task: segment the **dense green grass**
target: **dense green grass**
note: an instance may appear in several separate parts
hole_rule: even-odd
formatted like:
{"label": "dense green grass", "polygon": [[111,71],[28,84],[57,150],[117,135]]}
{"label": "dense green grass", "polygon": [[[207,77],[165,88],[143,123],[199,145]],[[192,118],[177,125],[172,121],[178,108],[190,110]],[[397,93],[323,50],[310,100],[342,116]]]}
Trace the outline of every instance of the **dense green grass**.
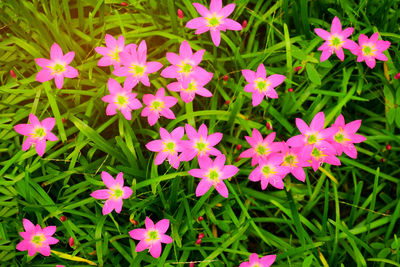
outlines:
{"label": "dense green grass", "polygon": [[[220,48],[214,46],[208,33],[197,36],[184,26],[188,19],[199,16],[189,0],[131,0],[126,7],[118,1],[0,1],[0,93],[0,266],[31,266],[78,265],[83,263],[64,259],[66,254],[88,260],[100,266],[175,266],[197,260],[200,266],[236,266],[254,252],[260,255],[277,254],[276,266],[350,266],[400,266],[400,200],[399,173],[400,81],[392,79],[400,70],[399,0],[354,1],[346,0],[291,1],[287,0],[276,1],[238,0],[232,18],[240,22],[247,20],[249,25],[240,32],[229,31],[223,35]],[[173,109],[177,117],[174,121],[162,119],[152,128],[140,115],[140,110],[134,112],[132,121],[125,120],[122,115],[107,117],[101,99],[107,92],[106,84],[112,69],[97,67],[98,56],[93,48],[103,45],[106,32],[116,37],[122,33],[128,43],[138,43],[144,39],[148,46],[148,59],[168,65],[165,55],[166,51],[177,52],[181,41],[187,39],[195,50],[206,49],[205,59],[200,65],[215,76],[207,87],[215,95],[211,98],[196,97],[193,105],[180,102]],[[235,161],[240,152],[235,149],[237,144],[247,147],[244,137],[255,127],[265,136],[268,132],[264,123],[271,122],[279,142],[297,134],[294,118],[301,117],[308,123],[318,111],[324,111],[330,124],[341,112],[347,121],[363,119],[359,133],[367,137],[367,141],[357,146],[359,154],[357,161],[342,155],[342,166],[323,165],[323,171],[314,172],[308,168],[306,183],[300,183],[291,176],[285,178],[285,190],[261,190],[259,183],[249,182],[248,175],[252,169],[248,159]],[[186,173],[198,163],[184,163],[177,172],[166,164],[154,166],[154,153],[147,151],[144,145],[158,136],[160,125],[170,131],[187,123],[198,126],[203,122],[214,132],[221,132],[225,135],[218,147],[227,157],[227,162],[240,167],[240,172],[228,182],[229,198],[225,200],[214,190],[199,198],[193,194],[198,181]],[[355,27],[352,40],[357,40],[360,33],[371,34],[378,31],[381,38],[393,43],[386,53],[389,59],[385,65],[380,61],[372,71],[347,51],[343,63],[334,56],[320,64],[318,48],[323,42],[312,30],[317,27],[329,29],[333,16],[338,16],[344,27]],[[75,51],[76,55],[71,65],[79,70],[79,79],[66,79],[62,90],[55,89],[54,82],[40,83],[34,80],[39,69],[33,58],[49,57],[49,48],[55,41],[64,51]],[[134,219],[142,226],[147,215],[155,221],[166,218],[172,222],[168,233],[174,240],[173,244],[163,245],[162,257],[155,261],[148,252],[135,253],[135,243],[127,233],[136,227],[129,220]],[[254,69],[263,62],[269,73],[284,74],[288,79],[277,89],[280,99],[263,101],[259,107],[252,107],[250,94],[243,92],[244,82],[240,69]],[[56,117],[56,126],[53,131],[59,138],[59,142],[48,142],[45,156],[41,159],[32,148],[26,152],[21,151],[22,137],[13,130],[14,124],[27,123],[29,112],[41,118]],[[53,251],[61,252],[46,258],[38,254],[32,258],[14,248],[21,239],[23,217],[43,226],[56,225],[59,244],[51,246]],[[135,193],[125,203],[121,213],[101,216],[102,203],[88,195],[103,186],[99,173],[104,170],[115,176],[121,170],[127,183]],[[150,76],[152,87],[137,86],[138,98],[172,82],[159,76],[159,72]],[[175,14],[179,7],[185,15],[182,23]],[[201,245],[195,245],[199,233],[206,234]],[[69,248],[68,239],[73,236],[76,247]],[[303,66],[302,72],[294,73],[294,66]],[[9,70],[16,72],[16,80],[10,76]],[[225,83],[221,78],[227,74],[230,79]],[[390,152],[384,147],[389,143],[393,146]],[[61,215],[67,216],[67,221],[60,222]]]}

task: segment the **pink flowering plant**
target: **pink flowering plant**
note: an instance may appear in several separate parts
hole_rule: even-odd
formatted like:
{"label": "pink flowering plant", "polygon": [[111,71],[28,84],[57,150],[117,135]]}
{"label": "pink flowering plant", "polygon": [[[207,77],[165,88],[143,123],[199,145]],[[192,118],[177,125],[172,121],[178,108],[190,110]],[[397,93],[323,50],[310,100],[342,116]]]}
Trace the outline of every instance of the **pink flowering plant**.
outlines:
{"label": "pink flowering plant", "polygon": [[260,1],[252,0],[152,1],[29,1],[0,1],[0,142],[0,266],[251,266],[371,266],[384,264],[395,266],[399,261],[399,183],[400,83],[398,17],[400,1]]}

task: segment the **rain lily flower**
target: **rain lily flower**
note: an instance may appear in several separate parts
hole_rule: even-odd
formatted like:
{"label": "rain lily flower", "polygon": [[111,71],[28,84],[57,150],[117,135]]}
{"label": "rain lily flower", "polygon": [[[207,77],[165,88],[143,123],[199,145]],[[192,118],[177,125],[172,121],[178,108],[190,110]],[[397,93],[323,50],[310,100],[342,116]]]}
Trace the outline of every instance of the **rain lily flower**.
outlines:
{"label": "rain lily flower", "polygon": [[185,126],[186,133],[189,139],[190,140],[183,140],[182,142],[183,150],[180,158],[182,162],[183,161],[189,161],[198,156],[198,160],[202,157],[207,157],[211,155],[217,156],[222,153],[217,149],[213,147],[218,144],[222,140],[223,134],[218,132],[208,135],[208,130],[205,124],[200,125],[198,133],[191,125],[187,124]]}
{"label": "rain lily flower", "polygon": [[258,166],[251,172],[248,179],[254,182],[261,181],[261,186],[262,190],[265,190],[269,184],[276,188],[280,189],[284,189],[283,179],[289,171],[288,167],[281,166],[282,161],[283,163],[283,158],[281,154],[275,154],[270,157],[266,159],[261,159]]}
{"label": "rain lily flower", "polygon": [[210,91],[203,87],[210,82],[213,76],[213,73],[206,72],[206,73],[201,72],[200,71],[201,75],[199,75],[195,78],[191,78],[187,86],[185,86],[184,82],[178,80],[178,82],[174,82],[167,85],[167,88],[171,91],[180,92],[181,99],[186,103],[192,102],[193,101],[196,94],[197,94],[204,97],[210,97],[213,95]]}
{"label": "rain lily flower", "polygon": [[147,94],[143,95],[143,101],[146,106],[141,112],[141,116],[148,117],[149,126],[153,126],[158,120],[161,115],[169,119],[175,119],[175,115],[170,108],[176,104],[178,100],[174,97],[170,96],[165,96],[165,88],[160,88],[155,95]]}
{"label": "rain lily flower", "polygon": [[332,149],[331,144],[326,140],[329,138],[335,133],[335,129],[331,127],[324,129],[325,116],[323,112],[318,112],[312,120],[309,127],[301,118],[296,118],[296,123],[297,127],[301,133],[301,135],[297,135],[290,138],[287,142],[288,145],[292,147],[303,147],[309,146],[313,148],[316,147],[320,149],[327,148]]}
{"label": "rain lily flower", "polygon": [[303,182],[305,182],[305,172],[303,168],[304,167],[308,166],[307,162],[303,159],[301,152],[302,152],[302,148],[299,147],[295,148],[289,148],[289,147],[286,142],[282,142],[282,146],[281,149],[283,158],[282,163],[281,165],[288,168],[289,172],[297,179]]}
{"label": "rain lily flower", "polygon": [[160,132],[161,140],[154,140],[146,144],[146,148],[151,151],[155,152],[159,152],[155,159],[155,165],[159,165],[167,158],[169,163],[173,168],[178,169],[180,162],[180,160],[178,156],[178,152],[182,152],[183,149],[181,144],[181,140],[184,134],[184,127],[177,127],[170,133],[164,128],[160,127]]}
{"label": "rain lily flower", "polygon": [[230,178],[236,174],[239,170],[236,166],[232,165],[225,165],[225,157],[223,154],[219,154],[213,162],[209,157],[200,157],[198,161],[199,163],[200,169],[195,169],[189,170],[189,174],[195,177],[202,179],[198,185],[196,189],[196,196],[198,197],[204,195],[213,185],[220,195],[226,198],[228,197],[228,190],[223,180]]}
{"label": "rain lily flower", "polygon": [[123,51],[124,51],[125,45],[125,40],[123,36],[119,36],[117,41],[112,35],[106,34],[105,37],[105,42],[107,47],[97,47],[96,46],[95,51],[103,56],[98,62],[97,66],[107,66],[114,65],[114,69],[120,66],[120,62],[119,53]]}
{"label": "rain lily flower", "polygon": [[193,54],[192,50],[188,42],[185,40],[181,43],[178,55],[169,51],[166,55],[167,60],[173,65],[169,66],[161,72],[161,76],[165,78],[175,78],[183,82],[186,89],[191,80],[191,78],[195,78],[207,75],[209,73],[197,65],[202,61],[205,50],[204,49],[200,50]]}
{"label": "rain lily flower", "polygon": [[309,146],[305,146],[303,149],[302,154],[302,158],[306,159],[307,165],[307,166],[311,166],[313,169],[315,173],[323,163],[327,163],[329,164],[338,166],[342,164],[341,163],[339,159],[335,156],[336,152],[334,148],[332,146],[326,147]]}
{"label": "rain lily flower", "polygon": [[244,262],[239,265],[239,267],[270,267],[274,262],[276,258],[276,255],[269,255],[265,256],[260,259],[256,253],[252,253],[249,258],[249,262]]}
{"label": "rain lily flower", "polygon": [[161,243],[172,243],[173,241],[171,237],[165,234],[169,227],[169,219],[163,219],[155,224],[153,222],[149,217],[146,217],[145,222],[145,228],[135,229],[130,231],[129,234],[132,238],[136,240],[140,240],[136,247],[136,252],[140,252],[148,248],[150,253],[154,258],[158,258],[161,254],[162,248]]}
{"label": "rain lily flower", "polygon": [[336,153],[340,156],[343,152],[350,157],[354,159],[357,157],[357,151],[353,143],[360,143],[366,140],[365,136],[355,134],[361,125],[361,120],[356,120],[346,124],[344,118],[341,113],[336,120],[332,127],[337,129],[337,132],[333,135],[332,135],[330,139],[332,146],[336,149]]}
{"label": "rain lily flower", "polygon": [[267,77],[266,72],[265,66],[261,63],[258,67],[256,72],[246,69],[242,70],[242,73],[248,83],[244,88],[244,91],[247,92],[252,93],[252,105],[255,106],[259,105],[262,101],[264,97],[268,98],[278,98],[278,95],[274,88],[283,83],[285,79],[284,75],[275,74]]}
{"label": "rain lily flower", "polygon": [[32,222],[27,219],[23,219],[23,224],[25,231],[19,233],[24,240],[18,243],[16,247],[17,250],[22,251],[28,250],[28,256],[34,256],[38,252],[44,256],[50,256],[51,252],[50,246],[59,242],[59,240],[51,236],[56,232],[56,226],[49,226],[42,229],[39,224],[35,226]]}
{"label": "rain lily flower", "polygon": [[29,149],[33,143],[35,144],[35,148],[38,155],[42,157],[45,151],[46,145],[46,140],[53,141],[57,141],[58,139],[51,131],[55,124],[55,118],[47,118],[40,122],[37,117],[33,114],[29,114],[29,118],[30,124],[20,124],[13,126],[16,132],[25,136],[28,136],[23,143],[22,150],[25,151]]}
{"label": "rain lily flower", "polygon": [[131,120],[131,110],[141,109],[142,105],[138,99],[136,99],[136,93],[132,93],[132,87],[127,85],[126,80],[123,87],[115,80],[110,77],[107,84],[110,95],[107,95],[102,98],[102,101],[109,103],[106,109],[106,114],[109,116],[115,115],[118,109],[127,120]]}
{"label": "rain lily flower", "polygon": [[220,43],[221,37],[220,31],[233,30],[238,31],[242,30],[241,24],[231,19],[226,18],[235,10],[235,4],[229,4],[222,8],[222,0],[211,0],[210,7],[209,11],[206,7],[199,3],[193,3],[193,5],[201,16],[202,17],[195,18],[189,21],[186,25],[186,27],[192,29],[196,29],[195,34],[201,34],[205,32],[210,31],[211,37],[214,45],[218,47]]}
{"label": "rain lily flower", "polygon": [[354,28],[350,27],[345,29],[342,32],[342,26],[339,18],[335,16],[332,22],[331,27],[331,31],[330,33],[325,30],[318,28],[315,29],[315,33],[320,37],[325,40],[324,44],[317,49],[322,52],[320,60],[322,62],[328,59],[332,55],[333,51],[342,62],[344,59],[344,55],[343,48],[351,50],[357,49],[357,45],[353,40],[347,39],[353,32]]}
{"label": "rain lily flower", "polygon": [[254,166],[259,163],[260,159],[266,159],[270,155],[281,150],[281,142],[273,142],[276,136],[275,132],[270,133],[264,140],[261,134],[258,130],[254,128],[252,133],[252,137],[246,135],[245,138],[250,145],[252,147],[244,151],[238,156],[241,158],[252,158],[251,165]]}
{"label": "rain lily flower", "polygon": [[101,175],[103,182],[108,189],[103,189],[94,191],[91,195],[93,198],[100,199],[107,199],[104,204],[102,211],[103,216],[111,213],[114,208],[117,213],[120,213],[122,208],[123,203],[123,199],[129,198],[133,192],[131,188],[126,186],[124,187],[123,173],[119,172],[115,180],[108,172],[102,171]]}
{"label": "rain lily flower", "polygon": [[148,76],[148,74],[156,72],[162,67],[162,64],[158,62],[147,62],[147,46],[145,41],[143,40],[139,45],[137,49],[129,49],[131,53],[123,51],[119,53],[120,62],[123,67],[116,68],[113,72],[114,75],[121,77],[127,77],[125,82],[126,82],[128,86],[134,87],[139,81],[144,85],[148,87],[150,86],[150,82]]}
{"label": "rain lily flower", "polygon": [[78,71],[74,68],[69,65],[75,56],[75,52],[71,51],[64,55],[60,46],[56,42],[51,46],[50,55],[50,59],[40,58],[35,59],[36,63],[43,68],[36,74],[36,81],[43,82],[49,81],[54,78],[56,86],[59,90],[63,87],[64,77],[69,78],[74,78],[78,76]]}
{"label": "rain lily flower", "polygon": [[388,59],[382,52],[386,50],[390,47],[391,43],[388,41],[378,40],[379,36],[379,33],[374,33],[369,39],[365,34],[360,34],[358,41],[360,45],[351,51],[353,54],[358,56],[357,62],[361,62],[365,60],[365,62],[371,69],[375,67],[376,63],[376,59],[384,61],[387,61]]}

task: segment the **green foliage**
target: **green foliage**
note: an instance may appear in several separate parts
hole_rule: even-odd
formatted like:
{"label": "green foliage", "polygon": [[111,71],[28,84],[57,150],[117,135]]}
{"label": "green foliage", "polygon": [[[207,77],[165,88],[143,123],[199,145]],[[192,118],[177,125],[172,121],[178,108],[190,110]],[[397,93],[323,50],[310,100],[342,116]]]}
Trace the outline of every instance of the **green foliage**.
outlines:
{"label": "green foliage", "polygon": [[[223,33],[220,47],[215,48],[208,33],[197,35],[183,25],[198,14],[189,0],[129,0],[126,6],[115,0],[97,1],[18,1],[0,1],[0,51],[0,266],[45,266],[81,264],[79,258],[102,266],[176,266],[180,263],[198,262],[200,266],[236,266],[254,252],[260,255],[277,254],[276,266],[336,266],[356,264],[360,266],[400,266],[399,222],[400,218],[399,156],[400,146],[400,80],[392,79],[400,69],[399,0],[371,1],[364,0],[276,1],[238,0],[232,18],[240,22],[248,20],[247,28],[239,32],[228,31]],[[147,42],[149,59],[168,65],[165,55],[167,51],[177,52],[182,39],[188,40],[193,49],[207,49],[201,67],[215,74],[207,88],[215,95],[211,98],[196,97],[193,104],[185,104],[180,100],[173,109],[177,118],[171,122],[163,118],[152,128],[135,110],[129,122],[119,115],[107,118],[102,98],[107,92],[106,82],[111,75],[111,68],[97,67],[99,56],[93,48],[104,45],[105,33],[115,36],[123,35],[127,43]],[[295,118],[299,117],[308,122],[319,111],[325,111],[328,125],[342,112],[347,122],[362,118],[361,134],[367,137],[367,141],[358,146],[358,159],[341,156],[342,166],[324,166],[324,172],[308,169],[306,183],[302,183],[289,176],[284,180],[285,190],[261,190],[259,184],[250,182],[247,177],[251,170],[249,160],[234,161],[240,153],[235,148],[237,144],[247,145],[243,138],[256,128],[264,135],[270,132],[264,125],[268,120],[273,126],[280,142],[297,133]],[[227,162],[240,167],[240,173],[228,181],[229,199],[224,199],[213,190],[198,199],[194,193],[196,180],[186,172],[196,164],[184,163],[177,172],[166,164],[154,166],[154,154],[143,146],[157,137],[160,125],[169,130],[186,123],[198,126],[204,122],[212,132],[221,132],[225,135],[218,147],[227,157]],[[312,32],[317,27],[328,29],[334,16],[339,16],[344,27],[354,27],[353,41],[362,33],[369,35],[379,30],[380,37],[393,43],[386,53],[389,59],[386,63],[379,62],[372,71],[347,51],[343,63],[334,55],[324,63],[319,62],[321,39]],[[34,81],[39,68],[33,59],[41,57],[48,58],[50,47],[55,41],[64,51],[75,51],[76,55],[71,65],[79,70],[79,78],[65,80],[63,90],[56,89],[53,81],[42,83]],[[135,253],[135,243],[127,233],[136,227],[129,220],[136,220],[142,226],[147,215],[155,221],[166,218],[172,223],[167,233],[175,240],[172,244],[164,245],[161,257],[156,260],[147,252]],[[57,142],[48,142],[44,157],[40,158],[32,148],[26,152],[21,151],[22,137],[13,130],[14,125],[28,122],[28,113],[35,113],[39,119],[55,116],[56,126],[53,131],[61,140]],[[55,236],[61,241],[51,249],[58,252],[47,258],[37,254],[32,258],[14,248],[21,240],[22,218],[29,218],[34,224],[58,226]],[[101,216],[102,203],[90,197],[90,193],[102,187],[100,171],[109,171],[113,176],[122,170],[127,185],[132,187],[134,194],[124,204],[122,212]],[[284,84],[277,88],[279,99],[269,99],[256,108],[251,106],[251,95],[243,91],[245,83],[241,69],[255,70],[260,63],[264,63],[268,74],[283,74],[287,77]],[[150,76],[152,86],[148,88],[140,85],[134,88],[140,98],[173,81],[160,77],[158,73]],[[195,244],[199,233],[205,233],[201,246]],[[184,10],[183,22],[175,15],[178,8]],[[72,235],[76,245],[71,249],[67,241]],[[297,65],[304,68],[297,74],[293,69]],[[390,152],[383,147],[389,143],[393,146]],[[17,74],[15,79],[9,75],[11,69]],[[68,218],[64,223],[60,219],[62,214]],[[226,82],[221,79],[227,74],[230,78]]]}

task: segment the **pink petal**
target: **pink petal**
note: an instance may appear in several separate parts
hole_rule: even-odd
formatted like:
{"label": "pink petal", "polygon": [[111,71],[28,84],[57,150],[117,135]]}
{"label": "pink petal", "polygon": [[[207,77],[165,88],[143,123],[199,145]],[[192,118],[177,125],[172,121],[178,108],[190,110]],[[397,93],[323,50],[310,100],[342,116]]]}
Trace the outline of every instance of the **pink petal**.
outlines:
{"label": "pink petal", "polygon": [[171,119],[175,119],[175,116],[172,110],[168,108],[165,108],[161,110],[160,113],[160,114],[166,118]]}
{"label": "pink petal", "polygon": [[391,43],[389,41],[385,41],[379,40],[376,42],[376,46],[375,47],[380,51],[384,51],[388,49],[390,47]]}
{"label": "pink petal", "polygon": [[346,39],[347,38],[353,33],[354,29],[355,28],[349,27],[345,29],[340,33],[342,34],[340,34],[343,39]]}
{"label": "pink petal", "polygon": [[355,51],[359,49],[359,48],[356,42],[355,42],[351,40],[347,39],[347,41],[346,39],[342,46],[343,48],[348,49],[351,51]]}
{"label": "pink petal", "polygon": [[172,243],[173,241],[171,237],[167,235],[163,234],[161,234],[160,237],[160,241],[161,243],[165,243],[169,244],[167,243]]}
{"label": "pink petal", "polygon": [[223,25],[227,28],[225,29],[238,31],[242,30],[242,25],[239,23],[231,19],[227,18],[225,19],[224,20]]}
{"label": "pink petal", "polygon": [[74,78],[78,76],[79,75],[78,71],[74,68],[70,66],[66,66],[66,70],[63,74],[64,77],[69,78]]}
{"label": "pink petal", "polygon": [[112,49],[114,49],[116,47],[117,43],[115,38],[109,34],[106,34],[105,36],[105,40],[106,46]]}
{"label": "pink petal", "polygon": [[330,39],[331,35],[332,34],[323,29],[319,28],[315,28],[314,30],[317,35],[323,39],[327,41],[328,40]]}
{"label": "pink petal", "polygon": [[212,185],[213,184],[206,179],[202,179],[199,183],[196,189],[196,196],[198,197],[203,195],[208,192]]}
{"label": "pink petal", "polygon": [[199,178],[203,178],[206,173],[206,171],[202,169],[192,169],[187,172],[191,175],[191,176]]}
{"label": "pink petal", "polygon": [[223,169],[223,175],[222,173],[224,179],[225,178],[230,178],[235,175],[236,175],[239,170],[240,169],[233,165],[226,165]]}
{"label": "pink petal", "polygon": [[184,128],[182,126],[175,128],[171,133],[171,137],[172,135],[174,140],[178,140],[182,139],[182,138],[184,134]]}
{"label": "pink petal", "polygon": [[207,137],[207,141],[209,142],[210,146],[214,146],[219,143],[222,140],[223,134],[218,132],[212,134]]}
{"label": "pink petal", "polygon": [[247,82],[252,83],[256,78],[256,74],[255,72],[250,70],[245,69],[241,71],[243,72],[242,73],[245,78]]}
{"label": "pink petal", "polygon": [[375,55],[376,59],[384,61],[387,61],[388,59],[382,52],[378,51],[376,51]]}
{"label": "pink petal", "polygon": [[107,199],[109,200],[106,200],[103,207],[102,212],[103,215],[106,215],[112,212],[116,207],[116,201],[112,199]]}
{"label": "pink petal", "polygon": [[366,35],[362,34],[359,35],[359,39],[358,42],[359,40],[359,45],[361,46],[367,42],[368,42],[368,37]]}
{"label": "pink petal", "polygon": [[163,162],[164,162],[168,155],[168,153],[166,152],[159,152],[156,157],[155,160],[155,165],[159,165]]}
{"label": "pink petal", "polygon": [[31,138],[29,137],[23,142],[22,149],[24,151],[28,150],[31,146],[31,145],[35,143],[35,141]]}
{"label": "pink petal", "polygon": [[251,264],[251,265],[259,263],[259,258],[257,254],[256,253],[252,253],[249,258],[249,264]]}
{"label": "pink petal", "polygon": [[179,100],[172,96],[167,96],[164,98],[164,102],[165,106],[169,108],[175,105],[178,101]]}
{"label": "pink petal", "polygon": [[54,77],[56,86],[59,89],[61,89],[63,85],[64,80],[64,76],[62,75],[57,75]]}
{"label": "pink petal", "polygon": [[119,172],[116,177],[115,182],[117,184],[121,187],[125,186],[124,185],[123,174],[123,172]]}
{"label": "pink petal", "polygon": [[145,239],[147,231],[146,229],[141,228],[139,229],[135,229],[130,231],[129,234],[131,238],[137,240],[141,240]]}
{"label": "pink petal", "polygon": [[261,266],[270,267],[274,262],[276,258],[276,255],[269,255],[262,257],[260,260],[260,264]]}
{"label": "pink petal", "polygon": [[222,8],[222,0],[211,0],[210,7],[210,12],[216,12],[220,13],[219,12]]}
{"label": "pink petal", "polygon": [[158,152],[163,150],[163,147],[162,140],[154,140],[152,141],[151,141],[145,145],[147,149],[154,152]]}
{"label": "pink petal", "polygon": [[180,55],[179,57],[176,53],[168,52],[167,51],[166,56],[167,60],[172,64],[174,65],[178,65],[181,61]]}
{"label": "pink petal", "polygon": [[16,249],[20,251],[24,251],[30,249],[28,248],[32,247],[31,243],[30,242],[26,240],[23,240],[17,244]]}
{"label": "pink petal", "polygon": [[[122,198],[120,198],[116,200],[115,201],[113,205],[116,213],[120,213],[122,209],[123,202]],[[110,201],[109,199],[108,201]]]}
{"label": "pink petal", "polygon": [[215,188],[223,197],[228,198],[228,194],[229,194],[228,190],[224,182],[222,181],[220,181],[215,187]]}
{"label": "pink petal", "polygon": [[45,152],[46,144],[46,140],[44,139],[40,140],[39,140],[35,143],[35,147],[37,154],[38,152],[38,155],[42,157]]}
{"label": "pink petal", "polygon": [[66,65],[69,65],[71,63],[75,56],[75,52],[73,51],[66,53],[63,58]]}
{"label": "pink petal", "polygon": [[158,113],[150,113],[148,117],[148,122],[150,126],[153,126],[158,121],[159,117]]}
{"label": "pink petal", "polygon": [[206,7],[199,3],[193,3],[193,5],[199,14],[203,17],[207,17],[210,13],[210,12]]}
{"label": "pink petal", "polygon": [[256,77],[266,78],[266,70],[264,64],[261,63],[258,67],[256,73]]}
{"label": "pink petal", "polygon": [[347,145],[343,148],[343,152],[350,157],[354,159],[358,158],[357,157],[357,151],[354,145],[353,144],[349,144]]}
{"label": "pink petal", "polygon": [[125,44],[125,40],[123,36],[121,34],[118,38],[117,43],[117,45],[119,49],[124,48]]}
{"label": "pink petal", "polygon": [[141,240],[136,247],[135,251],[138,252],[140,252],[150,247],[150,244],[146,243],[145,240]]}
{"label": "pink petal", "polygon": [[193,60],[195,65],[197,65],[202,61],[205,51],[203,48],[202,50],[200,50],[194,53],[192,57],[192,61]]}
{"label": "pink petal", "polygon": [[338,48],[340,49],[335,49],[335,52],[339,59],[342,61],[344,60],[344,53],[342,48]]}
{"label": "pink petal", "polygon": [[376,61],[374,57],[370,56],[368,57],[364,57],[366,65],[372,69],[375,67],[376,63]]}
{"label": "pink petal", "polygon": [[197,132],[194,128],[194,127],[188,124],[185,125],[185,130],[187,135],[190,140],[195,139],[197,136]]}
{"label": "pink petal", "polygon": [[131,120],[131,109],[129,108],[121,108],[120,110],[123,115],[125,118],[125,119],[130,120]]}
{"label": "pink petal", "polygon": [[48,118],[47,118],[42,121],[41,124],[46,130],[51,131],[53,128],[55,124],[55,118],[50,118],[52,117]]}
{"label": "pink petal", "polygon": [[153,243],[149,249],[150,254],[155,258],[158,258],[161,254],[162,249],[161,242],[156,242],[158,243]]}
{"label": "pink petal", "polygon": [[132,195],[133,191],[130,187],[123,187],[123,197],[121,198],[126,199],[128,198]]}
{"label": "pink petal", "polygon": [[161,69],[163,65],[161,63],[157,62],[148,62],[147,64],[146,73],[152,73],[156,72]]}
{"label": "pink petal", "polygon": [[30,232],[34,231],[35,227],[35,226],[32,222],[27,219],[24,218],[23,221],[23,225],[26,232]]}
{"label": "pink petal", "polygon": [[115,186],[117,185],[115,184],[117,184],[115,180],[108,172],[102,171],[101,176],[103,182],[107,188],[111,188]]}
{"label": "pink petal", "polygon": [[212,40],[214,44],[214,45],[218,47],[220,43],[221,37],[220,32],[219,30],[211,29],[210,32]]}
{"label": "pink petal", "polygon": [[324,127],[325,118],[325,114],[322,112],[320,112],[316,114],[312,120],[310,126],[310,130],[313,132],[321,131]]}
{"label": "pink petal", "polygon": [[325,49],[327,50],[323,50],[321,56],[320,61],[322,62],[326,60],[332,55],[333,51],[332,49]]}
{"label": "pink petal", "polygon": [[[208,29],[206,30],[210,29],[206,26],[207,24],[207,20],[203,17],[199,17],[191,20],[186,23],[186,27],[192,29],[197,29],[202,28],[204,32],[205,31],[204,27]],[[201,34],[199,33],[195,32],[197,33],[195,34]]]}
{"label": "pink petal", "polygon": [[305,143],[305,137],[302,135],[297,135],[292,137],[287,140],[287,144],[292,147],[302,147]]}
{"label": "pink petal", "polygon": [[222,9],[219,13],[220,16],[227,17],[233,12],[235,8],[235,4],[234,3],[230,3],[232,4],[229,4],[222,8]]}
{"label": "pink petal", "polygon": [[283,75],[277,74],[273,74],[275,75],[268,76],[267,79],[271,84],[272,87],[276,87],[283,83],[285,79],[285,76]]}
{"label": "pink petal", "polygon": [[40,246],[36,249],[38,249],[38,252],[44,256],[50,256],[51,252],[51,250],[49,246],[50,245],[42,245],[44,246]]}
{"label": "pink petal", "polygon": [[192,51],[192,50],[189,44],[186,40],[183,40],[180,46],[179,50],[179,54],[182,59],[186,59],[191,58],[193,54]]}
{"label": "pink petal", "polygon": [[116,114],[117,113],[116,108],[118,107],[114,104],[109,104],[106,109],[106,115],[111,116]]}
{"label": "pink petal", "polygon": [[361,135],[355,134],[351,136],[351,142],[354,143],[360,143],[365,141],[366,139],[367,141],[367,138]]}
{"label": "pink petal", "polygon": [[52,47],[51,45],[50,56],[51,60],[58,60],[62,61],[63,59],[63,53],[61,48],[57,43],[53,43]]}
{"label": "pink petal", "polygon": [[369,39],[370,42],[374,44],[375,43],[378,41],[379,37],[379,33],[377,32],[373,34],[372,34],[370,38]]}
{"label": "pink petal", "polygon": [[53,77],[51,74],[52,72],[50,68],[43,68],[37,73],[35,79],[39,82],[45,82],[50,80],[54,78]]}
{"label": "pink petal", "polygon": [[109,189],[100,189],[102,190],[97,190],[91,193],[90,196],[91,196],[96,199],[109,199],[111,195]]}
{"label": "pink petal", "polygon": [[339,18],[335,16],[332,22],[331,29],[331,33],[334,34],[340,34],[342,30],[341,22],[340,22]]}
{"label": "pink petal", "polygon": [[107,56],[110,53],[111,49],[106,47],[96,47],[95,50],[97,53],[103,56]]}
{"label": "pink petal", "polygon": [[152,229],[154,228],[154,224],[152,220],[148,217],[146,217],[145,221],[145,225],[146,229]]}
{"label": "pink petal", "polygon": [[198,159],[198,162],[201,169],[206,169],[210,168],[213,164],[213,162],[210,158],[206,156],[207,157],[202,157]]}
{"label": "pink petal", "polygon": [[51,236],[55,233],[56,229],[56,226],[49,226],[44,228],[43,229],[43,235],[47,237],[47,236]]}
{"label": "pink petal", "polygon": [[303,168],[299,167],[295,168],[291,171],[291,172],[295,178],[303,182],[305,182],[305,173]]}
{"label": "pink petal", "polygon": [[14,126],[14,130],[18,133],[25,136],[28,136],[33,132],[34,128],[35,127],[30,124],[19,124]]}
{"label": "pink petal", "polygon": [[[128,68],[126,67],[121,67],[114,69],[113,74],[119,77],[125,77],[129,75],[130,73],[128,72]],[[119,53],[121,54],[124,52]],[[132,80],[132,77],[131,78]],[[133,81],[132,82],[133,84]]]}
{"label": "pink petal", "polygon": [[264,95],[259,93],[260,92],[255,92],[257,91],[253,92],[252,97],[252,105],[254,106],[258,106],[262,101],[264,97]]}
{"label": "pink petal", "polygon": [[35,60],[38,65],[43,68],[45,68],[50,65],[52,61],[49,60],[44,58],[36,58]]}
{"label": "pink petal", "polygon": [[160,233],[164,234],[168,229],[169,227],[169,220],[167,219],[163,219],[161,220],[155,224],[155,230],[156,228],[159,232]]}

